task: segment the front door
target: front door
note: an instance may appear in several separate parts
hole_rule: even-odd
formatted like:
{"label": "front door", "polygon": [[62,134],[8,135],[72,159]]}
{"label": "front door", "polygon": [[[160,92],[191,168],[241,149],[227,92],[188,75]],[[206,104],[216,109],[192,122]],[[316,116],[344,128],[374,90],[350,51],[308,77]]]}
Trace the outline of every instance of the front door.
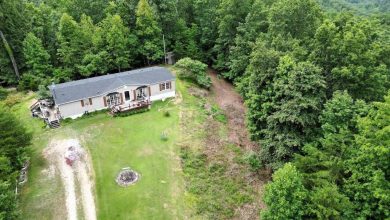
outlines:
{"label": "front door", "polygon": [[114,106],[119,105],[121,104],[120,95],[119,93],[110,93],[112,94],[108,94],[106,98],[108,106],[110,107]]}
{"label": "front door", "polygon": [[141,87],[143,88],[137,88],[136,93],[137,100],[144,100],[146,97],[146,87]]}

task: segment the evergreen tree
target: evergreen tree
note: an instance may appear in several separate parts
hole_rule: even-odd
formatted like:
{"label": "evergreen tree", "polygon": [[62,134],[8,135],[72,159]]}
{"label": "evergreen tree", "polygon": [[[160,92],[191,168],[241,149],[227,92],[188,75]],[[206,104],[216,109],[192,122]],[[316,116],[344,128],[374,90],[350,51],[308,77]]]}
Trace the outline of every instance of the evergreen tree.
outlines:
{"label": "evergreen tree", "polygon": [[25,60],[27,67],[29,70],[28,72],[35,75],[39,76],[44,77],[51,72],[50,56],[43,46],[42,43],[41,39],[37,38],[33,33],[28,33],[23,43],[23,52]]}
{"label": "evergreen tree", "polygon": [[27,69],[29,70],[24,74],[20,83],[21,88],[26,89],[38,90],[38,85],[42,84],[46,84],[42,79],[49,78],[52,70],[52,66],[50,63],[50,56],[43,46],[42,41],[38,38],[32,33],[28,33],[23,43],[23,51]]}
{"label": "evergreen tree", "polygon": [[81,32],[79,27],[76,21],[69,15],[66,13],[62,15],[59,26],[59,30],[57,34],[58,44],[59,42],[58,50],[58,54],[61,66],[64,69],[69,73],[71,78],[75,76],[77,71],[76,68],[80,63],[83,58],[83,53],[80,48],[81,44],[80,39]]}
{"label": "evergreen tree", "polygon": [[140,0],[137,6],[136,15],[136,30],[137,36],[140,41],[140,52],[144,59],[146,64],[149,65],[164,58],[163,50],[161,29],[158,25],[156,18],[155,13],[149,4],[147,0]]}
{"label": "evergreen tree", "polygon": [[136,37],[130,33],[129,28],[125,27],[121,18],[119,15],[112,15],[108,14],[106,18],[102,21],[101,25],[101,35],[104,45],[102,49],[108,53],[108,59],[106,61],[110,70],[116,70],[120,72],[122,70],[130,67],[130,64],[134,63],[134,59],[135,54],[131,48],[135,48],[139,45],[137,45]]}

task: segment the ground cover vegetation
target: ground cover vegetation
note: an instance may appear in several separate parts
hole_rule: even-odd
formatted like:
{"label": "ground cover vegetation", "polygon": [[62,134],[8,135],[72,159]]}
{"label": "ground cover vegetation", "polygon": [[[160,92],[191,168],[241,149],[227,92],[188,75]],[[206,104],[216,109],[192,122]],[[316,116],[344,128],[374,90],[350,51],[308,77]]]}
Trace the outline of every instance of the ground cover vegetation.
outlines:
{"label": "ground cover vegetation", "polygon": [[[263,214],[264,219],[305,218],[381,219],[389,218],[390,202],[389,169],[389,132],[390,16],[387,1],[346,0],[342,1],[284,0],[271,1],[265,0],[152,0],[98,0],[91,4],[84,0],[60,1],[46,0],[30,1],[0,1],[0,85],[5,86],[17,86],[21,89],[37,89],[41,85],[100,75],[163,62],[163,33],[168,51],[174,51],[177,59],[186,57],[208,64],[233,83],[244,98],[247,109],[247,125],[253,140],[261,146],[249,158],[254,170],[267,168],[276,171],[272,182],[266,187],[264,200],[269,208]],[[17,94],[7,96],[4,102],[5,106],[11,106],[18,102]]]}

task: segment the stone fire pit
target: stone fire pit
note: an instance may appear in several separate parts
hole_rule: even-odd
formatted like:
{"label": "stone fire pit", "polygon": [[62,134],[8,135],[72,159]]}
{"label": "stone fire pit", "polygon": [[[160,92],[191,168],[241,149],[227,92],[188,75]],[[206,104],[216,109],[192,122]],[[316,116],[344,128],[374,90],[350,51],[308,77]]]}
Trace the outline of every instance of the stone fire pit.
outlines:
{"label": "stone fire pit", "polygon": [[116,178],[116,183],[121,186],[126,187],[130,185],[136,184],[134,183],[137,182],[140,177],[138,173],[134,171],[127,167],[128,168],[123,168],[119,173]]}

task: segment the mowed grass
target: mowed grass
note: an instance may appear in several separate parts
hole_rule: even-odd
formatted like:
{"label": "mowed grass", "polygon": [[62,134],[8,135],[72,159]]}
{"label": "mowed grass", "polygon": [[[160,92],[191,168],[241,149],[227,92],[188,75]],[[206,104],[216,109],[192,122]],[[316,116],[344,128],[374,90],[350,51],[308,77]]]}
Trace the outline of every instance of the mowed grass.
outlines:
{"label": "mowed grass", "polygon": [[[103,113],[65,123],[60,129],[46,129],[42,127],[42,123],[37,119],[32,119],[28,112],[28,104],[32,100],[24,100],[24,102],[13,107],[19,109],[15,113],[26,123],[30,131],[34,133],[34,141],[31,148],[32,162],[28,183],[22,190],[21,200],[22,218],[27,219],[66,219],[63,188],[58,175],[52,179],[46,179],[42,170],[49,168],[42,156],[42,151],[52,139],[78,138],[84,147],[89,150],[93,163],[95,186],[95,197],[98,219],[185,219],[187,214],[184,202],[184,183],[180,166],[179,149],[177,143],[180,130],[179,125],[179,106],[172,101],[154,102],[150,111],[125,117],[118,117],[114,118],[105,113]],[[141,174],[140,180],[134,185],[125,188],[117,185],[115,179],[119,171],[127,166]],[[162,132],[168,136],[167,141],[161,138]],[[167,111],[171,114],[168,118],[163,113]]]}
{"label": "mowed grass", "polygon": [[[96,178],[96,190],[99,219],[183,219],[183,211],[181,198],[183,189],[181,180],[180,163],[177,154],[176,144],[178,133],[178,114],[176,105],[164,102],[154,103],[151,111],[122,118],[112,118],[104,123],[98,124],[84,131],[85,144],[91,152]],[[119,187],[114,180],[119,171],[128,166],[142,176],[136,184],[126,188]],[[163,112],[167,110],[171,113],[171,117],[164,117]],[[161,140],[162,132],[167,134],[168,140]]]}

